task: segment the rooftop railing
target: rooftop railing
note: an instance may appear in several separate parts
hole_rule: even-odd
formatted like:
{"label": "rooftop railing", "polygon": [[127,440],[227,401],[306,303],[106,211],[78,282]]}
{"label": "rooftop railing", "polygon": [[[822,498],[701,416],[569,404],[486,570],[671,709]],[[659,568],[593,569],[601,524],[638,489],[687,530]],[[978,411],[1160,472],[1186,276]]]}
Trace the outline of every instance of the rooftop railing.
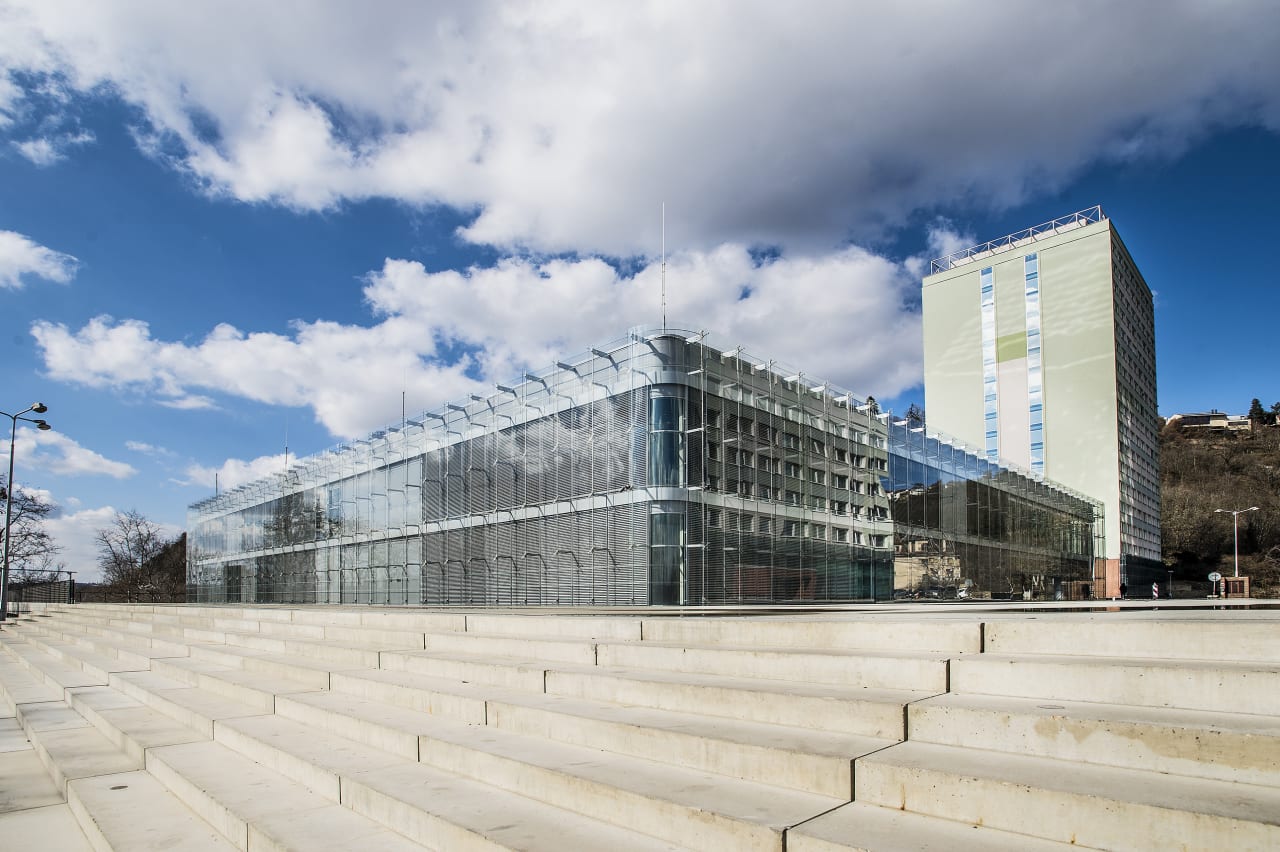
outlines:
{"label": "rooftop railing", "polygon": [[931,260],[931,275],[1025,246],[1045,238],[1091,224],[1103,221],[1106,217],[1099,204],[1072,214],[978,245]]}

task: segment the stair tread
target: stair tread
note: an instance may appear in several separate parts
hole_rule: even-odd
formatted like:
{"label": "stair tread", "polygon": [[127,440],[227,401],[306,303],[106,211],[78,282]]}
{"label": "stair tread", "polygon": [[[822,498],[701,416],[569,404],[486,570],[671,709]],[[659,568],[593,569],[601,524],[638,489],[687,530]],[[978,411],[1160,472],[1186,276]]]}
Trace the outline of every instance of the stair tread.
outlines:
{"label": "stair tread", "polygon": [[139,770],[130,772],[80,779],[68,785],[69,802],[73,811],[79,811],[80,823],[90,837],[97,834],[109,849],[180,849],[192,852],[231,852],[237,848],[184,804],[147,772]]}
{"label": "stair tread", "polygon": [[1243,713],[1228,713],[1203,710],[1053,699],[991,695],[976,693],[949,693],[922,699],[912,707],[954,707],[983,711],[1047,717],[1062,716],[1085,720],[1125,722],[1140,725],[1160,726],[1280,737],[1280,717]]}
{"label": "stair tread", "polygon": [[[240,821],[251,824],[250,833],[260,833],[284,848],[334,849],[421,850],[421,846],[381,825],[307,789],[302,785],[216,742],[207,741],[158,748],[148,753],[148,769],[155,773],[159,763],[180,777],[179,788],[170,791],[181,798],[188,794],[185,785],[193,785],[198,795],[211,799]],[[192,809],[201,814],[202,808],[192,802]],[[162,781],[170,776],[166,773],[160,776]]]}
{"label": "stair tread", "polygon": [[860,759],[859,765],[881,764],[974,779],[986,779],[1027,787],[1098,798],[1280,826],[1280,788],[1159,773],[1144,770],[1067,761],[1054,758],[970,749],[958,746],[908,741]]}
{"label": "stair tread", "polygon": [[[732,818],[775,827],[790,825],[840,804],[841,798],[799,791],[580,746],[532,738],[490,726],[476,726],[335,693],[315,693],[293,696],[289,700],[368,722],[394,727],[432,741],[483,753],[493,757],[654,798],[724,814]],[[430,741],[422,747],[430,754]]]}
{"label": "stair tread", "polygon": [[901,810],[856,802],[852,802],[789,830],[787,834],[787,849],[791,852],[825,852],[833,847],[868,852],[1016,852],[1063,852],[1084,847]]}

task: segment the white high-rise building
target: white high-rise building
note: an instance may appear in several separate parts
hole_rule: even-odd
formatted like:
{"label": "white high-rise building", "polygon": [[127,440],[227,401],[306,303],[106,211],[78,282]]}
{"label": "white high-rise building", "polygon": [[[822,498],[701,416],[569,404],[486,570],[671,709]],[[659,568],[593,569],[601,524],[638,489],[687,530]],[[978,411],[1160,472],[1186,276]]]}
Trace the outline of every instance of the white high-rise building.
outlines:
{"label": "white high-rise building", "polygon": [[960,438],[993,460],[998,458],[1088,494],[1105,505],[1105,560],[1096,565],[1095,578],[1114,596],[1124,581],[1133,589],[1165,578],[1160,561],[1160,507],[1153,295],[1115,229],[1099,206],[934,260],[923,285],[925,392],[929,426]]}

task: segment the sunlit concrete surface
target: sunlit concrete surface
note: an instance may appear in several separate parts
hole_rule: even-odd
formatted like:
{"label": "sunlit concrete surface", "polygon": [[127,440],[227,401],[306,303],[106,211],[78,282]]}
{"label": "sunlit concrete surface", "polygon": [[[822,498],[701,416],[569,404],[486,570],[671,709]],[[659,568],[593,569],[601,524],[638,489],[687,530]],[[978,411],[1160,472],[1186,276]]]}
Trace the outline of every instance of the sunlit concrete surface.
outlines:
{"label": "sunlit concrete surface", "polygon": [[351,607],[80,605],[41,608],[0,629],[0,826],[6,849],[115,849],[762,849],[1280,849],[1280,610],[1260,601],[1128,601],[1085,604],[944,602],[755,609],[475,610]]}

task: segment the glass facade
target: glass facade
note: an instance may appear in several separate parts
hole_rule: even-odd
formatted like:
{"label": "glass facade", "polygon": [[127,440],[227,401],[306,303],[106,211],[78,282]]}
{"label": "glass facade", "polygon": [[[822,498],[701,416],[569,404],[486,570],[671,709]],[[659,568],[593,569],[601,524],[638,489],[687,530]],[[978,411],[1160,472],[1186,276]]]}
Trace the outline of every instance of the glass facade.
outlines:
{"label": "glass facade", "polygon": [[909,428],[844,391],[734,349],[715,349],[702,333],[636,331],[606,347],[589,351],[510,387],[415,418],[298,463],[282,474],[216,496],[190,507],[188,583],[191,601],[227,601],[516,606],[539,605],[706,605],[759,602],[869,600],[916,593],[981,597],[1057,591],[1065,582],[1089,578],[1099,506],[1060,487],[998,465],[919,426]]}

